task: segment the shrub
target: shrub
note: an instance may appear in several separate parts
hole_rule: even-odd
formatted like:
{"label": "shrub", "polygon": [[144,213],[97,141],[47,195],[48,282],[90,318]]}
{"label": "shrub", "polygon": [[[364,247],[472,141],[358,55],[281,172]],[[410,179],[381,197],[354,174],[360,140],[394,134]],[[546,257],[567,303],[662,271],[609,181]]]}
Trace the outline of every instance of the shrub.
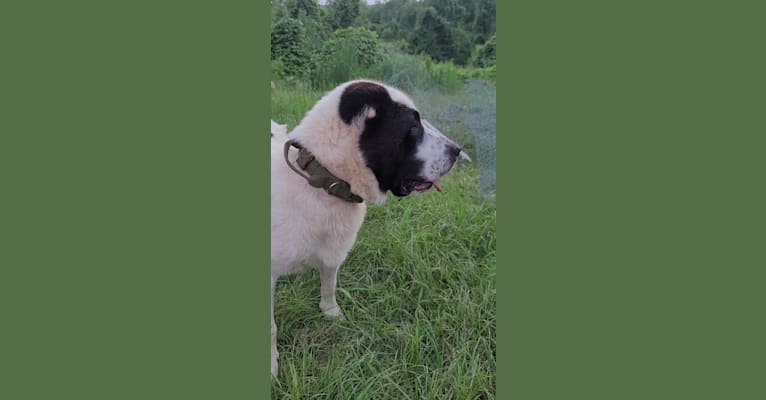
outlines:
{"label": "shrub", "polygon": [[478,47],[473,61],[473,65],[477,67],[483,68],[487,67],[494,66],[496,62],[496,35],[493,35],[488,39],[486,43]]}
{"label": "shrub", "polygon": [[347,28],[336,30],[324,44],[316,58],[314,71],[312,80],[320,87],[329,86],[364,75],[364,71],[381,62],[385,59],[385,53],[375,33],[365,28]]}
{"label": "shrub", "polygon": [[311,60],[310,54],[306,49],[306,44],[305,31],[301,22],[291,18],[283,18],[273,26],[271,34],[271,56],[272,62],[277,61],[280,66],[280,73],[286,76],[302,77],[309,71]]}

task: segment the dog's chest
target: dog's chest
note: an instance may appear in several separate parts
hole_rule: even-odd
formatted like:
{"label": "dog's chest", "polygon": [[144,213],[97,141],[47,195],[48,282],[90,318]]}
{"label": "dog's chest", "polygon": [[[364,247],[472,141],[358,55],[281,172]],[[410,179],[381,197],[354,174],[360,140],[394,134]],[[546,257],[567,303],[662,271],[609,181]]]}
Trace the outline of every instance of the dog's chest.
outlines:
{"label": "dog's chest", "polygon": [[[322,266],[337,267],[342,263],[353,246],[365,216],[366,206],[355,204],[342,204],[339,208],[336,201],[333,205],[323,204],[319,202],[303,203],[295,202],[293,207],[281,209],[289,211],[276,218],[280,221],[272,221],[272,256],[277,255],[272,260],[272,273],[283,275],[300,273],[312,268]],[[276,217],[273,209],[272,218]],[[311,208],[306,206],[312,204]]]}
{"label": "dog's chest", "polygon": [[330,266],[341,263],[353,246],[364,218],[364,212],[354,212],[341,215],[325,214],[323,218],[319,219],[318,223],[309,228],[308,237],[310,244],[307,250],[307,261],[313,264],[320,263]]}

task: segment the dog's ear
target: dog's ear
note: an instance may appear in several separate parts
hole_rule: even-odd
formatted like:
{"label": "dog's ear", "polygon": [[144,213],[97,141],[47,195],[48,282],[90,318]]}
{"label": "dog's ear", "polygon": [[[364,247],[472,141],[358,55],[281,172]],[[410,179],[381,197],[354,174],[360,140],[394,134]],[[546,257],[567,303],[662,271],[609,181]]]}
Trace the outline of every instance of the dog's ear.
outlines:
{"label": "dog's ear", "polygon": [[339,108],[339,112],[340,116],[345,123],[351,124],[354,119],[364,114],[364,119],[372,119],[379,115],[384,108],[392,101],[387,89],[381,85],[371,82],[356,82],[347,86],[344,90],[341,96]]}

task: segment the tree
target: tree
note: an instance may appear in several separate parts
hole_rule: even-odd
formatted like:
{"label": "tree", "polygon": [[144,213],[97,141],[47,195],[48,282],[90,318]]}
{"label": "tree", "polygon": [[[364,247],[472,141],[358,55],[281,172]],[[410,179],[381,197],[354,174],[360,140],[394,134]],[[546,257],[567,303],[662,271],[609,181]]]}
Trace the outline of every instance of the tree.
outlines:
{"label": "tree", "polygon": [[272,61],[277,61],[281,63],[285,75],[294,76],[304,76],[308,71],[311,58],[310,54],[307,50],[305,31],[300,21],[290,18],[283,18],[273,26],[271,34],[271,57]]}
{"label": "tree", "polygon": [[296,19],[301,19],[306,17],[317,18],[319,15],[319,6],[316,0],[285,0],[285,6],[287,10],[290,17]]}
{"label": "tree", "polygon": [[471,51],[473,47],[473,42],[469,33],[461,29],[454,28],[450,28],[451,34],[451,39],[449,47],[450,52],[449,58],[455,63],[461,65],[466,65],[470,62]]}
{"label": "tree", "polygon": [[496,30],[496,4],[495,0],[478,0],[476,3],[474,18],[470,26],[471,31],[475,33],[479,44],[489,39],[490,36],[495,34]]}
{"label": "tree", "polygon": [[316,53],[327,38],[331,30],[324,22],[324,11],[319,5],[317,0],[284,0],[285,13],[291,18],[300,21],[303,26],[305,34],[304,36],[307,44],[307,51],[312,54]]}
{"label": "tree", "polygon": [[492,35],[488,41],[482,45],[478,47],[475,55],[473,61],[474,66],[481,67],[488,67],[492,66],[496,64],[496,35]]}
{"label": "tree", "polygon": [[416,25],[410,36],[409,42],[412,51],[419,53],[424,53],[429,55],[437,61],[443,61],[452,60],[455,52],[454,34],[447,21],[432,7],[427,7],[419,13]]}
{"label": "tree", "polygon": [[271,0],[270,5],[271,17],[272,25],[277,21],[285,17],[287,12],[285,6],[285,0]]}
{"label": "tree", "polygon": [[424,4],[432,7],[437,11],[439,15],[449,22],[452,27],[461,29],[465,27],[465,22],[468,18],[470,4],[468,3],[473,3],[477,0],[425,0]]}
{"label": "tree", "polygon": [[369,68],[383,61],[385,57],[383,49],[375,33],[365,28],[357,27],[336,30],[322,47],[316,59],[316,66],[313,71],[315,83],[333,85],[348,79],[357,78]]}
{"label": "tree", "polygon": [[333,0],[328,3],[330,14],[330,21],[334,29],[339,29],[348,27],[352,25],[360,14],[360,9],[361,5],[360,0]]}

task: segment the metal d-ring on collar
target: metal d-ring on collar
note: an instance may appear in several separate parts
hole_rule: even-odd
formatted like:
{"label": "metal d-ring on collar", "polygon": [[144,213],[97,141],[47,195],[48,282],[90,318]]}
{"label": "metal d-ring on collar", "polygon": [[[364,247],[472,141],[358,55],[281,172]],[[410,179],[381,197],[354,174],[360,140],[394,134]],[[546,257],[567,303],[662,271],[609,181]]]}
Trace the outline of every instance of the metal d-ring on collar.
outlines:
{"label": "metal d-ring on collar", "polygon": [[[338,178],[331,173],[306,149],[298,143],[293,140],[289,140],[285,143],[284,150],[284,157],[287,164],[294,172],[306,179],[312,187],[322,188],[329,194],[349,202],[356,203],[362,203],[363,199],[359,196],[351,192],[350,183]],[[300,151],[296,162],[301,169],[307,173],[305,174],[291,163],[288,156],[290,147],[295,147]]]}

